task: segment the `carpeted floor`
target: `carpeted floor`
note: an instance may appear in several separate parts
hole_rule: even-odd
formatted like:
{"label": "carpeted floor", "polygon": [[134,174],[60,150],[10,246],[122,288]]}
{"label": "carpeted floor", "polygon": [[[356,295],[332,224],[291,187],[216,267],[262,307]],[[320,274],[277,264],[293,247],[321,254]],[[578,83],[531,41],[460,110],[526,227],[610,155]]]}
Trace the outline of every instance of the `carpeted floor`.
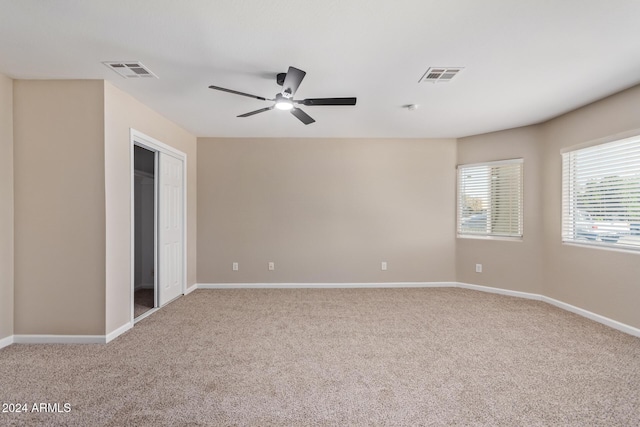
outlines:
{"label": "carpeted floor", "polygon": [[148,311],[154,308],[154,289],[139,289],[134,292],[134,318],[136,318]]}
{"label": "carpeted floor", "polygon": [[565,426],[640,426],[640,339],[633,337],[544,303],[455,288],[414,288],[410,289],[315,289],[197,290],[137,323],[133,329],[107,345],[13,345],[0,351],[0,403],[48,403],[71,404],[69,413],[0,413],[0,425],[139,426],[210,426],[227,425],[254,426],[388,425]]}

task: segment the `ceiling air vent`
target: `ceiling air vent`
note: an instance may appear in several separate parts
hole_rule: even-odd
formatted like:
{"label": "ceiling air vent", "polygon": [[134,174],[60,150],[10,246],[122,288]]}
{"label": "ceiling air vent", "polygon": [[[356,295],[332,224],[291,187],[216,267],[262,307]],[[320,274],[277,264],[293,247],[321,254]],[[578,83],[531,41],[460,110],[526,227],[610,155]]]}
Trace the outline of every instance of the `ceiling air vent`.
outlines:
{"label": "ceiling air vent", "polygon": [[159,78],[140,62],[134,61],[109,61],[107,62],[103,62],[103,64],[120,75],[125,78]]}
{"label": "ceiling air vent", "polygon": [[420,80],[420,82],[433,82],[431,83],[447,82],[451,81],[464,67],[430,67]]}

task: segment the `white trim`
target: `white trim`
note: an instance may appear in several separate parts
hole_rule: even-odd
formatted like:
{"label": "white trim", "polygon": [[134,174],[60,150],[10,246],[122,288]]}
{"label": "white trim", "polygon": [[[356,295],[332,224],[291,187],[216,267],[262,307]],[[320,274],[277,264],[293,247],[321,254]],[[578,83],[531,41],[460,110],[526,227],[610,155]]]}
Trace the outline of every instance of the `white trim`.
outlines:
{"label": "white trim", "polygon": [[521,298],[541,301],[605,325],[633,336],[640,337],[640,329],[589,311],[543,295],[492,287],[456,282],[384,282],[380,283],[221,283],[197,284],[188,289],[190,293],[194,288],[203,289],[245,289],[268,288],[399,288],[420,287],[424,288],[433,287],[454,287]]}
{"label": "white trim", "polygon": [[[154,276],[154,304],[153,302],[154,308],[159,307],[159,283],[158,278],[159,266],[158,264],[159,254],[158,250],[159,246],[159,238],[158,234],[159,226],[159,181],[160,171],[159,165],[160,163],[159,152],[155,151],[154,154]],[[134,298],[132,301],[132,310],[135,311],[135,290],[134,292]],[[135,271],[135,265],[133,262],[135,259],[133,255],[132,258],[132,266]],[[131,283],[135,286],[135,281]],[[135,323],[135,319],[131,321]]]}
{"label": "white trim", "polygon": [[8,346],[13,344],[14,342],[14,336],[13,335],[0,339],[0,349],[1,349]]}
{"label": "white trim", "polygon": [[182,222],[183,258],[183,272],[182,295],[186,293],[188,274],[187,275],[188,265],[188,240],[187,217],[188,211],[187,207],[188,201],[187,199],[188,195],[188,181],[187,183],[188,160],[185,152],[183,159],[183,173],[182,210],[183,208],[182,217]]}
{"label": "white trim", "polygon": [[514,158],[512,159],[508,159],[493,161],[465,164],[458,164],[456,168],[458,169],[461,167],[467,167],[490,166],[497,166],[511,164],[524,164],[524,158]]}
{"label": "white trim", "polygon": [[631,326],[606,317],[589,311],[563,302],[549,297],[543,296],[541,300],[562,309],[584,317],[607,326],[620,331],[640,338],[640,329]]}
{"label": "white trim", "polygon": [[457,282],[457,287],[467,289],[479,291],[488,293],[492,293],[522,298],[527,299],[537,300],[541,300],[544,298],[542,295],[504,289],[484,286],[464,283]]}
{"label": "white trim", "polygon": [[585,242],[574,240],[563,240],[562,245],[584,248],[595,249],[639,255],[640,251],[640,248],[636,247],[620,246],[616,246],[616,244],[611,244],[601,243],[597,241],[593,242]]}
{"label": "white trim", "polygon": [[[524,181],[525,175],[523,158],[512,159],[470,164],[459,164],[456,169],[456,238],[473,238],[478,239],[491,238],[497,240],[503,240],[522,241],[524,233]],[[463,225],[465,218],[463,218],[463,199],[467,196],[469,191],[473,192],[475,196],[489,202],[489,206],[484,209],[486,228],[483,232],[475,232],[468,230],[463,230]],[[490,224],[492,216],[494,202],[499,203],[503,200],[506,204],[506,209],[515,209],[518,217],[516,227],[510,223],[505,232],[495,232]],[[491,172],[492,168],[504,168],[508,173],[505,177],[508,181],[508,185],[504,185],[500,177],[498,187],[494,188]],[[475,168],[490,168],[485,175],[476,175],[466,170]],[[518,189],[513,189],[512,181],[516,181]],[[516,195],[517,202],[513,199]],[[503,208],[496,208],[498,211]]]}
{"label": "white trim", "polygon": [[196,284],[195,284],[190,287],[188,287],[185,291],[184,295],[187,295],[197,289],[198,289],[198,285]]}
{"label": "white trim", "polygon": [[149,147],[154,151],[162,151],[168,154],[172,155],[181,159],[186,159],[186,154],[183,152],[154,138],[132,128],[130,128],[130,139],[138,141],[141,145],[145,145],[149,144]]}
{"label": "white trim", "polygon": [[133,303],[135,296],[135,264],[134,260],[135,254],[135,143],[133,142],[130,128],[129,155],[130,162],[129,169],[131,171],[130,182],[130,220],[129,224],[130,240],[130,299],[131,303],[130,312],[130,322],[134,317],[134,303]]}
{"label": "white trim", "polygon": [[106,344],[106,336],[102,335],[35,335],[14,335],[14,343],[19,344]]}
{"label": "white trim", "polygon": [[[455,287],[477,291],[541,301],[589,319],[633,336],[640,338],[640,329],[572,305],[563,302],[543,295],[458,282],[385,282],[381,283],[228,283],[196,284],[187,289],[188,294],[197,289],[224,289],[293,288],[416,288]],[[132,324],[128,323],[105,336],[95,335],[14,335],[0,339],[0,349],[13,344],[106,344],[131,328]],[[151,314],[158,309],[154,309],[147,313]]]}
{"label": "white trim", "polygon": [[456,282],[386,282],[372,283],[221,283],[199,284],[191,287],[201,289],[241,289],[280,288],[399,288],[422,287],[456,287]]}
{"label": "white trim", "polygon": [[559,308],[573,313],[605,325],[633,336],[640,337],[640,329],[631,326],[606,317],[575,306],[543,295],[502,289],[476,285],[462,283],[458,283],[458,287],[485,292],[501,294],[511,296],[528,299],[537,300],[553,305]]}
{"label": "white trim", "polygon": [[[187,278],[187,196],[188,192],[187,183],[187,154],[175,148],[130,127],[130,163],[131,175],[130,202],[131,206],[130,219],[131,238],[130,246],[132,262],[131,263],[130,280],[131,294],[130,323],[132,326],[135,322],[134,312],[135,286],[135,265],[133,258],[135,251],[135,242],[134,223],[135,219],[134,178],[135,174],[134,153],[134,147],[137,145],[155,152],[156,153],[163,153],[183,161],[183,191],[182,204],[183,216],[182,221],[183,231],[182,235],[183,249],[183,271],[182,294],[186,294]],[[158,238],[157,233],[158,204],[159,162],[158,155],[156,155],[154,160],[155,164],[155,174],[154,184],[155,188],[154,207],[154,213],[156,220],[154,258],[156,263],[154,270],[158,273],[157,258],[158,260],[157,247]],[[154,305],[158,308],[157,274],[154,279],[154,290],[155,298]]]}
{"label": "white trim", "polygon": [[154,307],[156,308],[152,308],[139,315],[139,316],[134,319],[134,324],[135,324],[149,316],[159,310],[159,307]]}
{"label": "white trim", "polygon": [[506,236],[479,234],[476,235],[472,234],[463,234],[457,233],[455,238],[464,239],[472,239],[489,240],[502,241],[519,242],[523,242],[523,236]]}
{"label": "white trim", "polygon": [[132,323],[131,322],[127,322],[127,323],[123,325],[115,330],[109,333],[105,336],[105,343],[109,343],[111,341],[124,333],[133,327]]}

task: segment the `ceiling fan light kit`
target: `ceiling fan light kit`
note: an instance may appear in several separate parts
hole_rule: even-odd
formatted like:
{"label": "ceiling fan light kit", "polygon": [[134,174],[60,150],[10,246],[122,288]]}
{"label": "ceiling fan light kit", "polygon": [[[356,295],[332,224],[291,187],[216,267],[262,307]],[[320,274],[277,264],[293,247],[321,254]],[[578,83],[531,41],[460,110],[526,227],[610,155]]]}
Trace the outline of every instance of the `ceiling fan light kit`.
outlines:
{"label": "ceiling fan light kit", "polygon": [[329,98],[309,98],[301,100],[294,100],[293,98],[299,86],[307,73],[290,65],[287,73],[279,73],[276,77],[276,84],[283,86],[282,91],[274,96],[276,97],[271,99],[212,85],[208,88],[265,101],[272,101],[276,102],[272,106],[253,111],[237,116],[243,118],[271,110],[275,108],[279,110],[288,111],[306,125],[316,121],[301,109],[294,106],[294,104],[301,104],[307,106],[351,106],[356,105],[357,97]]}
{"label": "ceiling fan light kit", "polygon": [[290,110],[294,108],[292,100],[286,98],[280,94],[276,94],[276,100],[275,107],[280,110],[286,111]]}
{"label": "ceiling fan light kit", "polygon": [[293,109],[293,104],[285,101],[281,101],[276,103],[275,107],[280,110],[287,111]]}

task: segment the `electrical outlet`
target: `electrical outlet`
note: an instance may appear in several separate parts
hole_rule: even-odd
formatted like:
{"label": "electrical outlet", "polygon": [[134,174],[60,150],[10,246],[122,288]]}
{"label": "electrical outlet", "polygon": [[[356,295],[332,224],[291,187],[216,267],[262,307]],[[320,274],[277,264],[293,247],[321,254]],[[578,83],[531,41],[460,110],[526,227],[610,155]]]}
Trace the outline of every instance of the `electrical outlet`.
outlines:
{"label": "electrical outlet", "polygon": [[482,273],[482,264],[476,264],[475,269],[476,273]]}
{"label": "electrical outlet", "polygon": [[386,271],[387,269],[387,263],[386,261],[382,261],[381,264],[381,269],[382,271]]}
{"label": "electrical outlet", "polygon": [[275,270],[275,263],[273,262],[269,262],[268,265],[268,270],[271,271]]}
{"label": "electrical outlet", "polygon": [[233,262],[232,266],[232,270],[234,271],[238,271],[239,270],[239,266],[238,262]]}

